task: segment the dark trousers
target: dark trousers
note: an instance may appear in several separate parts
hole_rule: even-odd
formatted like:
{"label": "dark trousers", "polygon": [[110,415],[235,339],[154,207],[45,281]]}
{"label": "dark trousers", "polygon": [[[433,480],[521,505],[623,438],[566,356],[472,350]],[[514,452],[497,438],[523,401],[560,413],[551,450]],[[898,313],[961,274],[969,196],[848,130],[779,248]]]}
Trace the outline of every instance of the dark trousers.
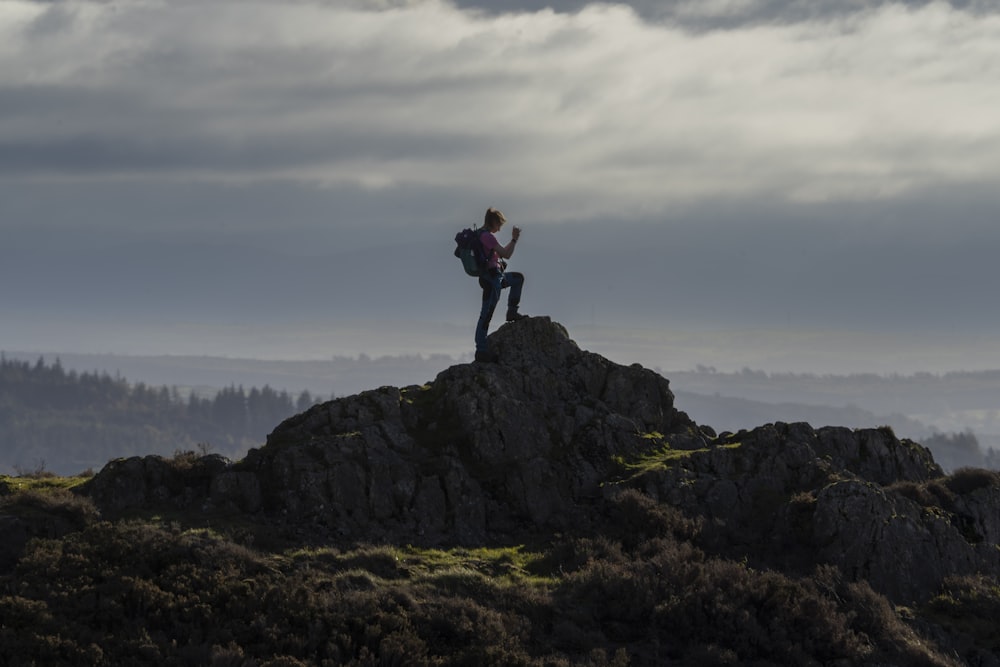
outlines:
{"label": "dark trousers", "polygon": [[516,309],[520,301],[524,278],[523,274],[516,272],[509,272],[505,273],[495,270],[479,277],[479,283],[483,290],[481,310],[475,334],[476,351],[486,351],[488,329],[495,309],[500,299],[502,289],[511,288],[507,298],[508,310]]}

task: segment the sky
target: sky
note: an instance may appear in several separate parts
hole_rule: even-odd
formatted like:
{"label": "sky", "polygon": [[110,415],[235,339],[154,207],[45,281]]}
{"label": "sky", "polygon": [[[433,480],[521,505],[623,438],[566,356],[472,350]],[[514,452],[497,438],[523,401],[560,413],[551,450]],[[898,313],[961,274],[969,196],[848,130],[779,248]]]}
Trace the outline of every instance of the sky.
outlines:
{"label": "sky", "polygon": [[635,0],[631,3],[404,0],[1,1],[0,22],[0,349],[11,351],[190,354],[294,360],[360,354],[471,354],[479,290],[452,255],[456,231],[481,224],[486,207],[500,207],[523,234],[510,267],[527,275],[522,311],[560,321],[582,346],[622,362],[685,370],[700,365],[729,370],[747,367],[778,372],[937,372],[999,368],[996,256],[1000,243],[1000,8],[996,3],[839,0]]}

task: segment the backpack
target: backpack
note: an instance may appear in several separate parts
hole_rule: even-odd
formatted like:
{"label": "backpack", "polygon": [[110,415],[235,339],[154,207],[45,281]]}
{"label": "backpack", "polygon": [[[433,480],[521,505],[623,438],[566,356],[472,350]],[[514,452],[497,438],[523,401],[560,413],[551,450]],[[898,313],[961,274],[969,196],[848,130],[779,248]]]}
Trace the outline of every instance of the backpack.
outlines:
{"label": "backpack", "polygon": [[481,241],[481,234],[486,231],[485,228],[471,229],[467,228],[455,235],[456,248],[453,254],[461,260],[465,273],[470,276],[477,277],[485,273],[488,261],[488,257]]}

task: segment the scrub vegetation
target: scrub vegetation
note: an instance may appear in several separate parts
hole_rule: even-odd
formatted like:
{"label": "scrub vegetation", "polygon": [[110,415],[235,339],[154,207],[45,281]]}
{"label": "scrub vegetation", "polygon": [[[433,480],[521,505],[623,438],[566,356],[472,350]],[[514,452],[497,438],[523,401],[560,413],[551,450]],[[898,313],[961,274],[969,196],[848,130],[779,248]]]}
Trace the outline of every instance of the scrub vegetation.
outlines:
{"label": "scrub vegetation", "polygon": [[[188,514],[135,516],[113,522],[101,519],[90,500],[73,492],[74,479],[58,483],[8,477],[0,513],[33,529],[18,557],[0,569],[0,662],[9,665],[370,665],[520,665],[531,666],[903,664],[910,665],[961,665],[995,640],[981,620],[1000,613],[1000,593],[993,579],[957,578],[923,609],[899,610],[864,583],[847,582],[836,568],[820,565],[806,577],[753,569],[746,562],[712,556],[699,544],[701,525],[635,490],[623,490],[589,534],[557,535],[537,544],[497,544],[478,547],[425,548],[404,544],[316,545],[290,531],[238,516]],[[967,640],[961,660],[929,638],[928,618]]]}

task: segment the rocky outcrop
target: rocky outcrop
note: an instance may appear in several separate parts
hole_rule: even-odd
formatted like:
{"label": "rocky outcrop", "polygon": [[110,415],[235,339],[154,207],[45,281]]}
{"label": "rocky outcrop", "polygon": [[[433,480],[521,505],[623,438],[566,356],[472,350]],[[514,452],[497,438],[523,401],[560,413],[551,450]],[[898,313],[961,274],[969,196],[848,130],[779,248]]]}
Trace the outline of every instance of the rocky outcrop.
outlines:
{"label": "rocky outcrop", "polygon": [[158,456],[134,457],[112,460],[91,480],[80,489],[93,499],[99,508],[107,514],[117,515],[130,509],[155,507],[166,505],[179,510],[193,509],[197,510],[204,507],[219,476],[227,475],[232,462],[219,455],[196,457],[192,455],[182,455],[171,460]]}
{"label": "rocky outcrop", "polygon": [[578,348],[562,326],[541,317],[502,327],[491,339],[502,360],[500,364],[466,364],[448,368],[427,385],[402,388],[385,387],[315,407],[275,428],[264,448],[250,453],[233,474],[251,474],[260,482],[261,506],[306,518],[340,536],[384,539],[402,535],[419,542],[453,541],[471,544],[523,530],[561,530],[586,518],[585,506],[598,497],[618,458],[637,456],[647,445],[644,436],[651,432],[668,432],[690,446],[705,446],[704,439],[688,417],[674,409],[668,381],[640,366],[624,367]]}
{"label": "rocky outcrop", "polygon": [[949,491],[947,504],[919,490],[944,478],[927,449],[896,437],[890,429],[813,428],[807,424],[772,424],[734,434],[717,434],[675,409],[668,380],[638,365],[623,366],[579,348],[563,327],[547,318],[531,318],[502,327],[490,337],[501,363],[453,365],[424,386],[383,387],[319,405],[278,425],[263,445],[235,464],[218,458],[180,464],[152,457],[111,462],[84,489],[108,515],[139,507],[169,506],[253,514],[261,521],[274,521],[314,541],[390,541],[425,545],[476,544],[524,539],[560,532],[601,532],[606,499],[633,488],[700,521],[700,546],[711,552],[742,558],[757,566],[804,572],[826,563],[898,600],[915,600],[932,594],[946,575],[998,571],[1000,487],[992,478]]}
{"label": "rocky outcrop", "polygon": [[914,601],[932,593],[946,576],[1000,571],[996,533],[992,533],[1000,503],[1000,484],[954,495],[950,512],[939,504],[914,502],[897,485],[919,486],[944,477],[927,449],[913,442],[898,440],[889,428],[852,430],[839,427],[814,428],[802,423],[768,425],[736,434],[724,434],[707,449],[672,456],[666,465],[636,474],[627,481],[656,498],[705,519],[704,539],[717,551],[745,558],[760,566],[807,572],[820,563],[836,565],[850,578],[868,580],[875,589],[898,601]]}

